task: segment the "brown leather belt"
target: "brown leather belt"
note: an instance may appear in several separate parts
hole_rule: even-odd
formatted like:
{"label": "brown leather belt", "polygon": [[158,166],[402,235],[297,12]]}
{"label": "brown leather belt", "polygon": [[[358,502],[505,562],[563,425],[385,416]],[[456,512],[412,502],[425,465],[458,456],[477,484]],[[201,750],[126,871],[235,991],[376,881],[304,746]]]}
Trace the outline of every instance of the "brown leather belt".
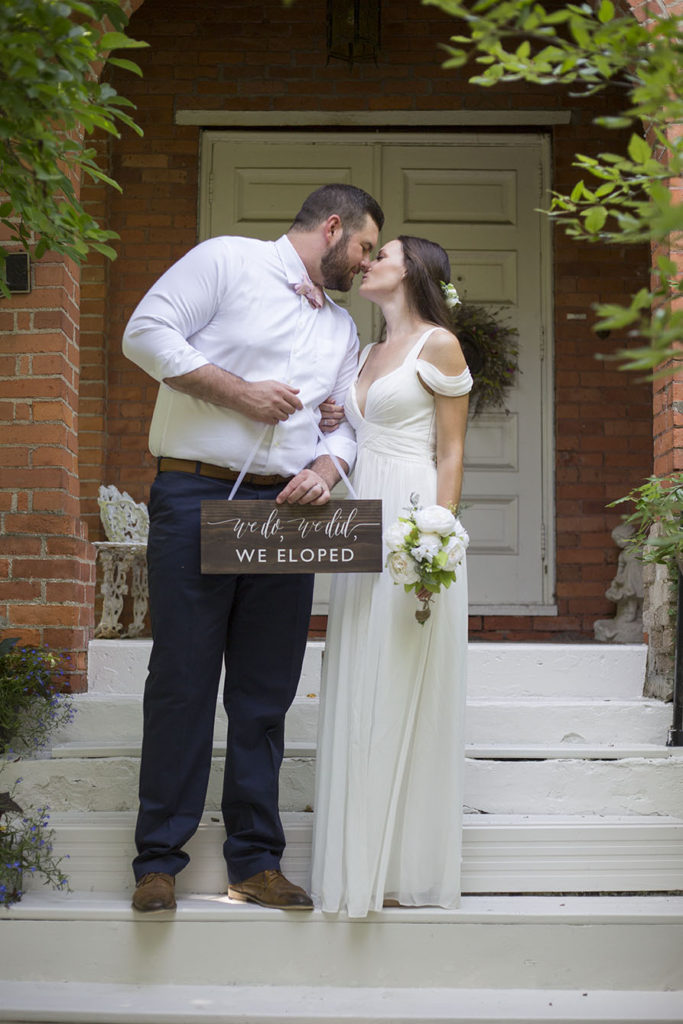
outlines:
{"label": "brown leather belt", "polygon": [[[191,460],[168,457],[160,457],[158,461],[158,472],[173,471],[182,472],[234,482],[238,479],[239,472],[228,468]],[[279,475],[261,475],[246,473],[242,479],[242,483],[264,486],[275,486],[287,484],[291,478]]]}

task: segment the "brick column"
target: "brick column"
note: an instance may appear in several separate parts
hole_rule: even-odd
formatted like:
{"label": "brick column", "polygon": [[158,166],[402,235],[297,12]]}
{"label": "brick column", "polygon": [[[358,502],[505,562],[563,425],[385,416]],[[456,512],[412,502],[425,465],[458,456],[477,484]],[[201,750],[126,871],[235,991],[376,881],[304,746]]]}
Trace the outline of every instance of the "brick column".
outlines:
{"label": "brick column", "polygon": [[0,415],[4,427],[0,439],[0,627],[3,636],[18,636],[23,642],[42,643],[69,654],[72,689],[85,689],[86,652],[94,598],[94,554],[79,516],[79,489],[77,465],[77,429],[79,285],[78,269],[69,261],[50,253],[34,267],[32,292],[0,300]]}
{"label": "brick column", "polygon": [[[671,362],[660,368],[672,371],[655,381],[653,387],[653,473],[659,476],[683,470],[683,379],[680,362],[677,367]],[[681,12],[677,0],[626,0],[626,4],[638,21],[644,22],[653,14],[675,17]],[[669,245],[657,247],[653,251],[653,267],[658,254],[668,255],[679,266],[679,273],[683,271],[683,243],[679,240],[669,240]],[[683,201],[683,182],[679,179],[671,181],[670,188],[678,202]],[[671,125],[668,134],[670,138],[679,138],[683,132],[683,125]]]}
{"label": "brick column", "polygon": [[[86,525],[81,518],[78,455],[78,406],[80,363],[80,270],[69,259],[49,253],[32,270],[32,292],[0,300],[0,422],[4,428],[0,434],[0,636],[16,636],[25,643],[42,643],[65,653],[69,659],[68,678],[74,693],[87,689],[87,646],[94,623],[95,570],[93,546],[88,542]],[[100,285],[99,299],[104,303],[104,262],[95,256],[84,272],[89,285]],[[129,16],[144,0],[121,0],[121,6]],[[102,426],[88,408],[87,430]],[[84,399],[103,399],[101,387]],[[95,317],[102,311],[91,304],[88,314]]]}
{"label": "brick column", "polygon": [[[658,475],[664,475],[676,471],[683,471],[683,377],[681,360],[675,364],[669,363],[665,368],[672,372],[654,382],[653,394],[654,408],[653,436],[654,452],[654,472]],[[669,239],[669,245],[663,252],[678,266],[679,276],[683,273],[683,241],[680,237]],[[670,185],[674,200],[683,203],[683,179],[674,179]],[[679,139],[683,134],[683,126],[677,125],[670,128],[669,137]],[[679,308],[683,308],[683,300],[679,298],[675,302]]]}

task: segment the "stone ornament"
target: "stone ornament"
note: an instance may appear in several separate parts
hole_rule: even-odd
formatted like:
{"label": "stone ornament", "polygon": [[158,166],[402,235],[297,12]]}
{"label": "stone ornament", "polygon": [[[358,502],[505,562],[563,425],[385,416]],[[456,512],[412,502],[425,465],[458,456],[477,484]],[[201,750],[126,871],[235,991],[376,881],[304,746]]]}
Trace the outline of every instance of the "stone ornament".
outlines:
{"label": "stone ornament", "polygon": [[616,576],[605,593],[606,597],[617,605],[614,619],[597,620],[594,624],[595,639],[601,642],[614,643],[643,643],[643,566],[637,549],[629,542],[636,532],[632,524],[622,523],[612,531],[612,538],[621,550],[619,555]]}
{"label": "stone ornament", "polygon": [[[143,635],[148,604],[148,590],[146,553],[149,524],[149,515],[145,503],[135,503],[127,492],[120,493],[114,485],[106,486],[99,487],[98,505],[107,541],[94,543],[102,570],[101,596],[103,600],[102,615],[94,634],[97,639],[131,638]],[[120,620],[126,595],[130,592],[133,600],[133,620],[126,631]]]}

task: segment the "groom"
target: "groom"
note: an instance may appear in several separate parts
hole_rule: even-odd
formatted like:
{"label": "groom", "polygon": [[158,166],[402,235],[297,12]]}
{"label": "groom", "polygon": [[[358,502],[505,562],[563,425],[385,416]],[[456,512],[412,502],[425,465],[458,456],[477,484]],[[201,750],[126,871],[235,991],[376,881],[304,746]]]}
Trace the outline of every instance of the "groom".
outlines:
{"label": "groom", "polygon": [[[295,695],[304,655],[312,601],[313,575],[202,575],[200,569],[200,502],[207,499],[226,499],[247,458],[251,464],[235,497],[317,505],[326,503],[339,476],[329,456],[321,452],[314,425],[303,409],[316,410],[329,395],[341,403],[356,373],[358,338],[350,316],[323,294],[322,287],[348,292],[356,275],[366,269],[385,217],[376,201],[364,191],[349,185],[326,185],[309,195],[286,235],[273,242],[226,236],[204,241],[171,267],[142,299],[127,325],[122,351],[160,383],[150,430],[150,451],[157,457],[158,473],[151,490],[148,562],[153,645],[144,697],[144,724],[136,837],[134,908],[142,913],[175,909],[174,877],[190,860],[183,848],[197,828],[203,812],[211,762],[215,707],[221,670],[225,661],[224,702],[229,722],[221,808],[227,836],[224,846],[231,898],[286,909],[311,909],[310,897],[281,874],[279,862],[286,843],[278,810],[278,777],[284,749],[284,717]],[[329,437],[329,447],[346,468],[354,462],[356,441],[345,423]]]}

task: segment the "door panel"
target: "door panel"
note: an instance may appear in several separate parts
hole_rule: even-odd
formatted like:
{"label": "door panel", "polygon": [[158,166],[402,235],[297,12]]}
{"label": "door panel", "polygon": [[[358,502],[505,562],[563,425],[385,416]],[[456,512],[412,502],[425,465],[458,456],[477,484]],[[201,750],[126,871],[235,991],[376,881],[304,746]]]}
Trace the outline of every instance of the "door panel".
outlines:
{"label": "door panel", "polygon": [[382,198],[387,219],[384,238],[403,232],[426,237],[440,243],[449,254],[454,282],[463,300],[484,304],[520,330],[520,378],[509,400],[509,413],[492,411],[471,418],[468,430],[463,517],[472,539],[468,555],[471,604],[488,607],[544,603],[546,567],[541,544],[544,508],[541,500],[543,453],[543,383],[541,349],[541,304],[542,256],[537,208],[542,204],[539,139],[522,135],[505,141],[495,136],[444,141],[433,139],[431,145],[401,144],[383,148]]}

